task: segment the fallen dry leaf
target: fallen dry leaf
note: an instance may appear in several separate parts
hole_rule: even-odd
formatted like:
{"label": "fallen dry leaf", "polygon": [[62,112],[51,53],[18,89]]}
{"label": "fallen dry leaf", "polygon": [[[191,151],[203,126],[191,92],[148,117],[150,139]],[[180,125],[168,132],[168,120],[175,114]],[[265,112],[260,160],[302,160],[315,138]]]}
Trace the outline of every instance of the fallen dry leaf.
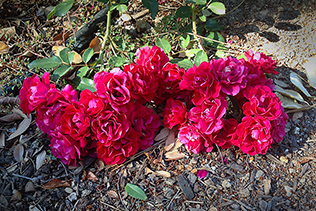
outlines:
{"label": "fallen dry leaf", "polygon": [[14,157],[17,162],[21,162],[23,160],[24,150],[24,146],[22,144],[18,144],[15,148],[14,151],[13,156],[14,154]]}
{"label": "fallen dry leaf", "polygon": [[303,116],[303,112],[301,111],[299,112],[297,112],[293,114],[292,120],[293,122],[302,117]]}
{"label": "fallen dry leaf", "polygon": [[4,147],[5,145],[5,135],[6,134],[2,133],[0,135],[0,148]]}
{"label": "fallen dry leaf", "polygon": [[118,194],[114,191],[113,190],[109,190],[108,192],[107,190],[107,195],[112,198],[118,198]]}
{"label": "fallen dry leaf", "polygon": [[283,88],[288,88],[289,86],[289,85],[282,81],[275,79],[274,78],[274,83],[279,86]]}
{"label": "fallen dry leaf", "polygon": [[103,170],[105,167],[104,161],[103,163],[101,160],[97,159],[95,162],[95,166],[98,170],[99,171]]}
{"label": "fallen dry leaf", "polygon": [[64,31],[66,32],[61,32],[61,33],[56,35],[53,37],[53,41],[57,41],[61,40],[62,41],[66,41],[69,37],[71,33],[69,32],[71,31]]}
{"label": "fallen dry leaf", "polygon": [[9,48],[4,42],[0,41],[0,54],[7,54],[9,52]]}
{"label": "fallen dry leaf", "polygon": [[301,78],[295,73],[293,71],[290,75],[290,79],[293,84],[298,88],[308,97],[312,97],[309,93],[305,88],[302,83],[302,82]]}
{"label": "fallen dry leaf", "polygon": [[18,114],[14,113],[10,114],[9,114],[2,117],[0,117],[0,123],[10,123],[21,120],[24,118],[22,117]]}
{"label": "fallen dry leaf", "polygon": [[175,131],[174,130],[170,131],[170,132],[166,140],[164,149],[165,151],[169,151],[174,147],[176,139],[175,138]]}
{"label": "fallen dry leaf", "polygon": [[95,38],[90,42],[89,47],[90,49],[91,47],[94,51],[93,50],[94,54],[95,54],[100,52],[101,46],[101,39],[97,37]]}
{"label": "fallen dry leaf", "polygon": [[21,200],[22,196],[22,195],[18,190],[14,189],[12,193],[11,200],[12,201],[17,201]]}
{"label": "fallen dry leaf", "polygon": [[14,139],[15,138],[19,136],[25,132],[28,128],[30,125],[32,121],[32,115],[30,114],[28,118],[24,119],[20,124],[17,130],[9,136],[8,140]]}
{"label": "fallen dry leaf", "polygon": [[168,161],[182,159],[185,155],[186,154],[180,153],[177,151],[171,151],[166,153],[165,152],[165,157],[168,158],[164,160]]}
{"label": "fallen dry leaf", "polygon": [[7,35],[8,37],[9,38],[15,35],[16,32],[15,27],[16,26],[11,26],[13,27],[8,27],[0,29],[0,39],[5,38],[6,38]]}
{"label": "fallen dry leaf", "polygon": [[169,135],[170,131],[167,127],[165,127],[162,129],[161,130],[157,135],[154,140],[157,141],[161,140],[165,138]]}
{"label": "fallen dry leaf", "polygon": [[171,174],[169,172],[165,171],[156,171],[155,174],[159,176],[166,177],[171,177]]}
{"label": "fallen dry leaf", "polygon": [[52,189],[62,187],[70,187],[70,185],[67,181],[63,180],[56,179],[52,179],[52,180],[45,184],[41,186],[42,188],[47,189]]}
{"label": "fallen dry leaf", "polygon": [[46,152],[44,149],[42,152],[37,155],[36,160],[36,168],[37,170],[41,168],[40,167],[44,164],[43,163],[45,160],[46,156]]}
{"label": "fallen dry leaf", "polygon": [[275,89],[273,90],[282,94],[295,99],[301,102],[303,102],[307,104],[308,104],[299,93],[293,90],[288,89],[284,89],[276,85],[275,84]]}
{"label": "fallen dry leaf", "polygon": [[316,55],[315,57],[309,58],[308,62],[303,65],[304,69],[305,67],[307,77],[308,77],[309,82],[312,87],[316,89]]}
{"label": "fallen dry leaf", "polygon": [[25,192],[35,192],[36,190],[33,183],[31,182],[33,181],[28,181],[25,186]]}
{"label": "fallen dry leaf", "polygon": [[98,179],[90,170],[87,174],[86,179],[91,180],[94,182],[97,182],[98,180]]}
{"label": "fallen dry leaf", "polygon": [[146,167],[145,170],[145,175],[147,175],[151,173],[153,173],[153,172],[150,168]]}

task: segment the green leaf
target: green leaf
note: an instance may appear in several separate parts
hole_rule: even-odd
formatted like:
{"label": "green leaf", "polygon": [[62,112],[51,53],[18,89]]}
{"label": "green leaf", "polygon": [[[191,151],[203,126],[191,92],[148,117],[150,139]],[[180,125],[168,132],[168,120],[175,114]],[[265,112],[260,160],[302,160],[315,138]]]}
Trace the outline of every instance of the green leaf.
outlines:
{"label": "green leaf", "polygon": [[192,49],[185,51],[186,55],[186,56],[191,57],[195,56],[200,50],[201,49]]}
{"label": "green leaf", "polygon": [[202,5],[206,4],[206,0],[187,0],[188,3],[193,3],[197,4]]}
{"label": "green leaf", "polygon": [[144,191],[139,187],[130,183],[127,183],[125,187],[125,190],[128,194],[134,198],[142,200],[146,200],[147,198],[147,197]]}
{"label": "green leaf", "polygon": [[106,3],[110,0],[97,0],[98,2],[102,3]]}
{"label": "green leaf", "polygon": [[123,4],[119,4],[117,7],[117,10],[121,12],[121,13],[125,13],[123,12],[127,11],[127,6]]}
{"label": "green leaf", "polygon": [[28,66],[30,69],[35,68],[50,69],[58,66],[62,64],[62,62],[60,58],[56,56],[53,56],[53,57],[41,59],[35,60],[28,65]]}
{"label": "green leaf", "polygon": [[181,6],[183,7],[179,7],[176,12],[175,14],[175,18],[187,18],[191,16],[192,15],[191,8],[188,6]]}
{"label": "green leaf", "polygon": [[225,5],[223,3],[219,2],[215,2],[211,3],[208,7],[210,10],[216,14],[221,15],[225,14]]}
{"label": "green leaf", "polygon": [[55,6],[49,14],[48,13],[47,20],[48,20],[54,15],[55,11],[55,7],[56,8]]}
{"label": "green leaf", "polygon": [[207,21],[206,20],[206,16],[202,15],[198,17],[200,18],[199,19],[203,22]]}
{"label": "green leaf", "polygon": [[56,81],[61,77],[65,75],[69,70],[73,69],[74,68],[68,65],[61,65],[61,66],[55,69],[53,73],[53,80]]}
{"label": "green leaf", "polygon": [[208,62],[208,57],[206,53],[202,50],[201,50],[198,52],[197,53],[194,59],[194,64],[195,62],[196,66],[198,66],[203,62],[205,61]]}
{"label": "green leaf", "polygon": [[202,13],[203,15],[207,17],[212,15],[211,11],[210,13],[209,10],[205,9],[204,10],[203,8]]}
{"label": "green leaf", "polygon": [[247,60],[247,56],[246,58],[245,54],[243,54],[238,57],[237,58],[238,60],[243,58],[246,62]]}
{"label": "green leaf", "polygon": [[128,0],[120,0],[120,3],[123,4],[128,2]]}
{"label": "green leaf", "polygon": [[190,36],[187,34],[182,35],[179,39],[179,43],[180,47],[184,49],[185,48],[189,45],[190,41]]}
{"label": "green leaf", "polygon": [[173,59],[169,61],[169,62],[173,64],[177,64],[180,68],[188,69],[192,67],[193,67],[193,63],[188,59]]}
{"label": "green leaf", "polygon": [[75,52],[68,52],[68,55],[67,53],[69,64],[73,63],[72,62],[75,54]]}
{"label": "green leaf", "polygon": [[78,86],[77,85],[77,89],[81,91],[85,89],[89,89],[90,91],[95,92],[95,85],[93,80],[88,78],[82,77]]}
{"label": "green leaf", "polygon": [[88,66],[84,66],[80,68],[77,73],[77,76],[81,78],[85,76],[89,70],[90,68]]}
{"label": "green leaf", "polygon": [[147,10],[148,8],[151,14],[151,17],[154,19],[158,12],[158,7],[159,5],[157,1],[155,0],[142,0],[142,2],[145,8],[146,6]]}
{"label": "green leaf", "polygon": [[163,38],[161,39],[162,38],[157,38],[155,42],[156,46],[157,46],[163,49],[166,54],[168,54],[171,50],[171,46],[170,44],[167,40]]}
{"label": "green leaf", "polygon": [[70,64],[68,56],[68,52],[71,50],[69,48],[65,48],[59,52],[59,55],[63,62],[69,64]]}
{"label": "green leaf", "polygon": [[[207,38],[222,42],[224,43],[225,41],[224,37],[218,32],[210,32],[207,37]],[[205,39],[207,45],[211,46],[213,48],[222,49],[220,50],[225,50],[227,49],[223,44],[209,40]]]}
{"label": "green leaf", "polygon": [[215,19],[210,19],[206,21],[204,26],[206,30],[211,31],[219,31],[225,28],[223,27],[225,26],[220,25]]}
{"label": "green leaf", "polygon": [[108,63],[116,67],[119,67],[125,64],[130,63],[130,61],[129,60],[119,56],[113,56],[109,59]]}
{"label": "green leaf", "polygon": [[64,2],[58,4],[55,8],[55,13],[53,13],[57,16],[61,17],[65,15],[71,8],[73,6],[74,0],[67,0],[63,1]]}
{"label": "green leaf", "polygon": [[93,48],[89,48],[85,50],[82,56],[82,59],[85,64],[87,64],[92,57],[94,52]]}
{"label": "green leaf", "polygon": [[219,50],[217,50],[215,54],[215,59],[223,58],[227,56],[223,51]]}

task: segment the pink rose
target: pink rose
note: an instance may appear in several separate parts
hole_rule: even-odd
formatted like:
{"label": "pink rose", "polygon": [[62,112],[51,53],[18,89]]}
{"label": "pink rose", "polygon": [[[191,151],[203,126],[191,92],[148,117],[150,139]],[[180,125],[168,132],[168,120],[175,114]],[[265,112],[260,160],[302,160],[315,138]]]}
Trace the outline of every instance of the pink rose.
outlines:
{"label": "pink rose", "polygon": [[114,110],[109,108],[110,109],[104,109],[99,115],[99,116],[92,120],[91,124],[93,133],[104,146],[111,146],[112,142],[120,139],[125,136],[126,133],[130,127],[130,121],[128,121],[127,116],[123,113],[119,113]]}
{"label": "pink rose", "polygon": [[223,128],[210,136],[211,139],[213,143],[217,144],[219,146],[224,149],[230,148],[232,145],[231,141],[234,137],[237,126],[238,123],[236,119],[232,118],[231,118],[227,120],[224,120],[224,124]]}
{"label": "pink rose", "polygon": [[55,131],[49,134],[51,143],[50,145],[52,154],[57,158],[60,158],[63,163],[67,165],[72,165],[76,166],[76,161],[86,155],[86,153],[84,149],[87,143],[87,141],[85,138],[79,141],[78,141],[74,139],[70,136],[66,134],[65,134],[61,131]]}
{"label": "pink rose", "polygon": [[70,104],[64,109],[64,113],[61,118],[60,121],[61,129],[64,133],[69,135],[76,140],[80,140],[90,136],[90,118],[86,115],[84,113],[83,109],[80,108],[78,104]]}
{"label": "pink rose", "polygon": [[250,101],[246,102],[243,106],[243,113],[246,115],[256,115],[261,116],[268,119],[269,120],[273,120],[278,118],[281,114],[281,102],[279,98],[272,92],[271,92],[270,88],[266,86],[259,85],[254,87],[249,87],[245,89],[243,93],[245,97]]}
{"label": "pink rose", "polygon": [[220,98],[216,98],[209,101],[208,100],[208,104],[203,104],[196,107],[194,107],[189,111],[188,118],[190,121],[194,122],[197,128],[203,133],[208,135],[212,134],[212,133],[220,130],[223,126],[223,121],[222,117],[223,117],[226,111],[226,109],[228,105],[225,99],[221,97]]}
{"label": "pink rose", "polygon": [[86,114],[92,117],[95,117],[99,115],[100,113],[107,105],[104,105],[103,100],[89,90],[87,88],[80,93],[79,105],[83,107]]}
{"label": "pink rose", "polygon": [[189,125],[182,125],[179,130],[178,137],[179,141],[184,144],[187,149],[192,152],[196,154],[197,154],[204,149],[204,143],[205,141],[203,137],[199,131],[199,129],[193,126]]}
{"label": "pink rose", "polygon": [[179,68],[177,64],[173,64],[169,63],[163,68],[162,85],[163,89],[164,88],[166,92],[174,94],[173,93],[181,92],[180,91],[180,87],[179,85],[182,79],[182,77],[185,72],[186,71],[182,68]]}
{"label": "pink rose", "polygon": [[263,53],[259,53],[259,52],[254,53],[252,50],[249,50],[245,52],[245,56],[246,56],[248,62],[257,67],[259,67],[259,69],[265,73],[267,73],[278,74],[278,73],[275,69],[277,64],[275,60],[272,60],[272,58],[268,56]]}
{"label": "pink rose", "polygon": [[130,88],[129,86],[127,74],[118,68],[114,68],[111,72],[98,72],[94,77],[95,87],[97,95],[103,99],[113,107],[116,111],[121,112],[130,112],[131,107],[133,103],[131,99]]}
{"label": "pink rose", "polygon": [[164,116],[163,121],[166,127],[167,127],[170,129],[179,124],[182,124],[186,122],[187,113],[187,109],[183,103],[183,102],[169,98],[166,103],[166,105],[162,115]]}
{"label": "pink rose", "polygon": [[216,80],[220,82],[221,87],[221,91],[225,93],[226,94],[234,96],[238,94],[240,90],[246,87],[247,82],[246,78],[248,74],[248,68],[243,65],[241,61],[237,60],[236,58],[232,58],[228,56],[228,57],[217,59],[218,60],[213,59],[211,62],[213,68],[213,72]]}
{"label": "pink rose", "polygon": [[151,48],[147,46],[140,48],[136,51],[136,55],[138,59],[135,59],[135,61],[138,65],[143,67],[153,74],[153,75],[156,79],[160,79],[162,75],[162,70],[166,64],[169,60],[169,59],[162,49],[156,46],[154,46]]}
{"label": "pink rose", "polygon": [[236,131],[236,135],[231,141],[233,145],[237,146],[245,153],[252,155],[261,154],[265,154],[270,147],[273,141],[271,134],[271,125],[270,121],[266,119],[259,116],[255,116],[253,117],[249,116],[245,116],[242,120],[242,122],[238,124]]}
{"label": "pink rose", "polygon": [[284,112],[284,109],[281,105],[281,112],[282,112],[280,116],[276,119],[272,121],[271,122],[271,133],[274,140],[274,141],[278,143],[282,141],[285,135],[285,127],[288,119],[289,119],[288,115]]}
{"label": "pink rose", "polygon": [[45,104],[46,104],[46,95],[49,90],[55,87],[53,84],[50,84],[49,79],[49,73],[45,71],[42,78],[42,82],[38,77],[38,76],[34,74],[33,76],[24,80],[23,85],[21,89],[19,94],[19,98],[21,102],[20,107],[24,113],[31,113],[31,112]]}
{"label": "pink rose", "polygon": [[132,113],[130,119],[131,119],[132,127],[137,131],[141,133],[140,141],[141,139],[140,149],[142,150],[146,149],[152,145],[154,140],[156,130],[157,131],[158,131],[160,124],[160,120],[158,115],[154,113],[152,109],[149,108],[138,103],[135,105],[135,109]]}
{"label": "pink rose", "polygon": [[142,66],[136,66],[138,65],[131,63],[133,64],[127,65],[124,67],[124,71],[127,73],[130,84],[131,96],[135,99],[139,101],[140,103],[151,102],[155,93],[157,90],[159,82],[152,73],[148,71],[149,70]]}

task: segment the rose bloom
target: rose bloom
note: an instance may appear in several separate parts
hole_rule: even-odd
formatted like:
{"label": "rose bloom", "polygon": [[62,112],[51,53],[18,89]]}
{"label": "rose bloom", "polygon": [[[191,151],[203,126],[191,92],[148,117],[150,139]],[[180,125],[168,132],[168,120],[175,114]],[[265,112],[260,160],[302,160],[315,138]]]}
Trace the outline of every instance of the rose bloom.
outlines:
{"label": "rose bloom", "polygon": [[77,97],[77,92],[68,84],[67,84],[62,91],[60,91],[54,88],[49,90],[46,95],[46,104],[36,109],[36,113],[37,119],[35,119],[37,125],[43,132],[48,134],[53,130],[60,126],[60,122],[61,118],[64,113],[65,108],[74,103],[76,103]]}
{"label": "rose bloom", "polygon": [[255,53],[251,50],[245,52],[245,56],[247,59],[247,61],[255,66],[258,66],[262,72],[267,73],[278,74],[278,73],[275,69],[277,64],[275,60],[272,60],[272,58],[262,53],[257,52]]}
{"label": "rose bloom", "polygon": [[178,138],[181,144],[182,142],[188,150],[196,154],[197,154],[204,149],[204,143],[205,141],[200,132],[199,129],[191,125],[184,125],[179,128]]}
{"label": "rose bloom", "polygon": [[243,65],[242,62],[235,58],[232,58],[228,56],[228,57],[217,59],[216,61],[214,58],[211,62],[213,68],[213,72],[216,80],[220,82],[221,87],[221,91],[225,93],[226,94],[234,96],[238,94],[240,90],[246,87],[247,82],[246,78],[248,74],[248,68]]}
{"label": "rose bloom", "polygon": [[208,135],[212,134],[212,133],[220,130],[223,126],[223,120],[222,118],[224,115],[228,106],[228,104],[224,98],[223,97],[219,97],[212,100],[207,103],[209,104],[203,104],[199,106],[194,107],[189,111],[188,118],[190,121],[194,122],[197,128],[203,133]]}
{"label": "rose bloom", "polygon": [[259,85],[254,87],[249,87],[243,91],[244,96],[250,101],[244,104],[242,108],[245,115],[256,115],[261,116],[268,119],[269,120],[273,120],[278,118],[281,114],[282,113],[280,108],[281,106],[281,102],[279,98],[272,92],[271,92],[270,88],[266,86]]}
{"label": "rose bloom", "polygon": [[32,77],[26,78],[23,82],[23,84],[21,89],[19,93],[19,98],[21,102],[20,107],[24,113],[31,113],[31,112],[45,104],[46,104],[46,95],[49,90],[55,87],[54,84],[50,84],[49,79],[49,73],[45,71],[42,78],[42,82],[39,78],[35,73]]}
{"label": "rose bloom", "polygon": [[135,104],[135,109],[132,113],[130,117],[131,123],[132,123],[132,127],[137,131],[141,133],[140,142],[141,140],[140,149],[142,150],[146,149],[152,145],[154,140],[156,130],[157,131],[158,131],[160,124],[160,120],[158,115],[153,112],[153,110],[139,103]]}
{"label": "rose bloom", "polygon": [[288,115],[284,112],[284,109],[281,105],[281,112],[282,112],[280,116],[276,119],[272,121],[271,122],[271,133],[274,140],[274,141],[278,143],[282,141],[285,135],[285,127],[288,119],[289,119]]}
{"label": "rose bloom", "polygon": [[258,116],[246,116],[242,118],[242,122],[238,124],[236,131],[235,136],[231,141],[233,145],[238,146],[243,152],[248,154],[252,156],[258,154],[266,154],[267,150],[270,148],[273,141],[271,134],[271,125],[270,121],[262,117]]}
{"label": "rose bloom", "polygon": [[94,77],[95,87],[97,95],[103,99],[111,105],[116,111],[121,112],[125,112],[130,111],[131,107],[133,103],[131,99],[130,88],[129,86],[127,74],[118,68],[115,68],[109,72],[98,72]]}
{"label": "rose bloom", "polygon": [[235,133],[238,123],[236,119],[232,118],[225,120],[224,121],[224,125],[222,129],[211,135],[210,136],[211,139],[213,143],[217,144],[219,146],[224,149],[227,149],[231,147],[232,145],[231,141],[234,137]]}
{"label": "rose bloom", "polygon": [[111,146],[112,142],[118,140],[123,137],[124,137],[126,133],[130,127],[130,122],[127,118],[127,117],[124,113],[120,113],[109,107],[105,109],[99,114],[99,116],[92,120],[91,125],[93,133],[104,146]]}
{"label": "rose bloom", "polygon": [[124,70],[127,74],[129,80],[131,96],[135,99],[139,101],[140,103],[151,102],[152,99],[157,90],[159,82],[152,73],[148,71],[145,67],[136,65],[137,64],[132,63],[129,65],[124,66]]}
{"label": "rose bloom", "polygon": [[188,90],[193,90],[194,92],[194,96],[192,100],[195,105],[201,105],[204,101],[204,100],[218,97],[221,89],[221,87],[214,77],[212,72],[211,74],[212,66],[210,63],[206,62],[202,62],[197,68],[195,64],[192,68],[190,68],[184,73],[182,81],[180,83],[180,88],[183,90],[187,89]]}
{"label": "rose bloom", "polygon": [[103,100],[89,90],[87,88],[80,93],[79,105],[80,105],[84,108],[84,112],[88,115],[92,117],[95,117],[99,115],[99,113],[108,105],[104,105]]}
{"label": "rose bloom", "polygon": [[106,145],[100,142],[97,143],[97,155],[99,159],[103,161],[106,165],[120,164],[124,162],[126,158],[130,157],[136,153],[139,149],[140,145],[140,133],[130,128],[129,130],[124,137],[115,141],[112,141],[110,145]]}
{"label": "rose bloom", "polygon": [[76,140],[80,140],[90,136],[90,118],[86,115],[84,113],[83,109],[79,107],[78,103],[74,103],[69,105],[64,109],[64,112],[60,120],[61,129],[64,133],[69,135]]}
{"label": "rose bloom", "polygon": [[49,136],[51,143],[50,145],[52,154],[57,158],[60,158],[63,163],[67,165],[72,165],[76,166],[76,161],[86,155],[86,153],[84,149],[87,143],[87,141],[85,138],[79,141],[78,141],[74,139],[70,136],[66,134],[61,131],[55,131],[51,133],[50,132]]}
{"label": "rose bloom", "polygon": [[160,79],[162,75],[162,70],[169,60],[169,59],[162,49],[156,46],[154,46],[151,48],[147,46],[137,49],[136,54],[136,55],[138,59],[135,59],[135,61],[139,66],[143,66],[143,67],[151,72],[156,79]]}
{"label": "rose bloom", "polygon": [[171,129],[178,124],[182,124],[186,122],[187,113],[187,109],[183,103],[183,102],[169,98],[166,103],[166,105],[163,111],[163,122],[167,128]]}

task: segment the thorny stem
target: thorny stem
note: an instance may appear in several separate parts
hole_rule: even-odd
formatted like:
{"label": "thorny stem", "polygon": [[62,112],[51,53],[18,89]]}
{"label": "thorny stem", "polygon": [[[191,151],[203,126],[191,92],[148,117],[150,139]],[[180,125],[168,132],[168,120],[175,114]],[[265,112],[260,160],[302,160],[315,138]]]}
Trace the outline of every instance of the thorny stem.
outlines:
{"label": "thorny stem", "polygon": [[99,59],[101,65],[100,69],[103,70],[104,70],[103,61],[103,56],[106,42],[109,34],[110,29],[111,15],[111,11],[112,13],[111,8],[112,4],[110,0],[108,6],[107,21],[106,30],[105,35],[104,35],[102,44],[100,52]]}

